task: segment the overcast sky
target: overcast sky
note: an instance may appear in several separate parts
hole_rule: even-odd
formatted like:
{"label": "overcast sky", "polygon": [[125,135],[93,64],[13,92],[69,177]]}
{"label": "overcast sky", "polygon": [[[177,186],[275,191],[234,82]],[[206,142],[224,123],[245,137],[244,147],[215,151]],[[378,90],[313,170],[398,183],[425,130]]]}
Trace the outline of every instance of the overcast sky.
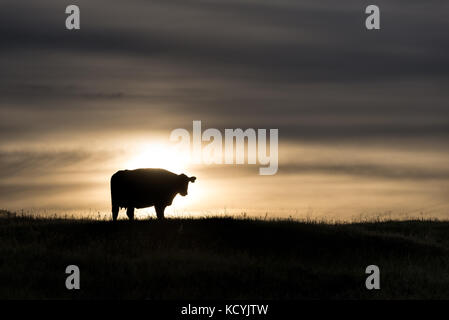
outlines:
{"label": "overcast sky", "polygon": [[[108,206],[108,178],[115,170],[122,169],[119,158],[129,151],[128,145],[158,136],[166,137],[175,128],[191,128],[193,120],[201,120],[205,127],[228,128],[279,128],[281,164],[278,176],[261,178],[250,168],[196,168],[206,176],[203,180],[217,188],[215,201],[209,208],[223,207],[250,208],[257,202],[266,207],[331,212],[378,210],[440,206],[439,214],[448,213],[449,177],[449,79],[448,2],[433,0],[375,1],[381,11],[381,31],[366,31],[364,8],[371,3],[360,1],[266,0],[186,1],[103,0],[75,1],[81,11],[81,30],[65,30],[65,7],[73,2],[2,0],[0,14],[0,208]],[[224,189],[234,183],[225,179],[229,174],[235,179],[241,179],[239,192]],[[293,195],[277,194],[276,190],[293,187]],[[83,205],[74,199],[75,191],[82,193]]]}

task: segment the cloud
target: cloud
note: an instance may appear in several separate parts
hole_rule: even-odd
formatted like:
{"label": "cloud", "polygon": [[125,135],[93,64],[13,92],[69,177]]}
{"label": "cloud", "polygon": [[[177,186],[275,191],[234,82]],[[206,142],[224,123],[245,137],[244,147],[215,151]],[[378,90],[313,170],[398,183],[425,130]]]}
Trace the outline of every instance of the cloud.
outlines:
{"label": "cloud", "polygon": [[[59,25],[64,15],[58,19],[60,6],[48,1],[36,12],[33,5],[10,3],[3,12],[0,27],[4,36],[1,47],[3,53],[27,50],[38,52],[75,52],[79,54],[117,55],[126,58],[159,58],[203,72],[220,72],[222,76],[266,82],[360,82],[419,77],[445,77],[449,67],[449,57],[441,53],[448,50],[445,31],[448,26],[447,19],[443,19],[439,10],[429,10],[441,5],[441,1],[429,1],[423,10],[422,6],[407,6],[405,13],[396,6],[384,1],[378,5],[384,8],[385,30],[370,33],[365,30],[363,22],[365,17],[360,3],[353,1],[340,2],[337,6],[329,1],[330,7],[313,5],[312,1],[278,3],[242,1],[227,3],[216,1],[196,1],[186,4],[179,2],[172,3],[131,1],[120,5],[109,2],[98,2],[94,4],[84,1],[79,3],[83,13],[83,26],[81,31],[70,33]],[[404,35],[405,30],[414,37]]]}
{"label": "cloud", "polygon": [[[0,26],[4,39],[0,45],[2,75],[0,79],[3,104],[39,109],[47,108],[102,108],[106,102],[114,109],[120,99],[120,106],[133,112],[136,104],[145,105],[148,110],[163,107],[171,111],[196,113],[204,118],[225,114],[228,110],[243,112],[245,120],[256,113],[272,120],[276,113],[298,117],[311,112],[320,115],[355,113],[369,118],[376,113],[386,117],[393,112],[409,115],[409,108],[420,109],[419,117],[427,113],[448,120],[447,93],[449,62],[449,45],[446,40],[447,20],[441,10],[433,10],[441,5],[441,1],[429,1],[425,3],[397,1],[381,1],[383,29],[377,33],[365,31],[363,9],[359,1],[326,2],[320,5],[313,1],[239,1],[169,1],[129,1],[125,3],[80,1],[83,28],[78,32],[69,32],[63,28],[63,5],[55,1],[44,1],[38,5],[20,1],[7,1],[1,14]],[[359,97],[358,101],[347,101],[352,96]]]}
{"label": "cloud", "polygon": [[317,174],[335,176],[343,175],[354,178],[389,179],[396,181],[401,180],[412,180],[416,181],[431,180],[438,180],[445,181],[449,180],[449,172],[448,168],[430,168],[390,165],[390,166],[371,164],[349,163],[351,162],[343,164],[290,164],[282,166],[279,171],[279,174]]}
{"label": "cloud", "polygon": [[[130,141],[140,137],[151,140],[157,135],[167,136],[175,128],[191,128],[192,120],[201,120],[205,128],[279,128],[280,143],[297,144],[312,141],[326,148],[340,141],[355,145],[380,145],[384,151],[407,143],[411,158],[423,151],[448,153],[446,142],[449,134],[449,54],[447,4],[438,0],[378,0],[377,4],[381,9],[381,31],[369,32],[364,29],[364,4],[357,0],[330,1],[257,0],[127,1],[76,1],[81,9],[81,30],[74,32],[64,30],[65,4],[55,0],[30,1],[20,0],[3,0],[0,16],[0,164],[1,189],[6,195],[39,193],[36,180],[52,193],[45,179],[60,182],[66,173],[74,190],[98,181],[78,181],[88,175],[83,169],[107,178],[108,161],[113,158],[117,141]],[[443,181],[449,179],[447,169],[396,164],[390,166],[372,161],[334,163],[331,158],[319,163],[281,163],[280,176],[286,177],[304,173],[386,180]],[[201,168],[206,172],[219,178],[230,176],[244,178],[252,174],[251,167],[235,170],[228,168]],[[28,145],[44,147],[39,153]],[[348,160],[352,155],[345,150]]]}

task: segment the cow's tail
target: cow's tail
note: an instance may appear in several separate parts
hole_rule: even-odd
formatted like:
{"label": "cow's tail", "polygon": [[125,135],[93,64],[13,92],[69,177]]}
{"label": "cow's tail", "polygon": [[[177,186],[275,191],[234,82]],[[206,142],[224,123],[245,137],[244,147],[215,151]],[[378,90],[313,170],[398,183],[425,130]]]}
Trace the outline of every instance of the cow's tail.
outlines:
{"label": "cow's tail", "polygon": [[118,192],[117,187],[118,189],[117,182],[117,173],[116,173],[111,177],[110,181],[111,199],[112,213],[113,221],[116,221],[118,216],[119,209],[118,196],[120,196],[116,193]]}

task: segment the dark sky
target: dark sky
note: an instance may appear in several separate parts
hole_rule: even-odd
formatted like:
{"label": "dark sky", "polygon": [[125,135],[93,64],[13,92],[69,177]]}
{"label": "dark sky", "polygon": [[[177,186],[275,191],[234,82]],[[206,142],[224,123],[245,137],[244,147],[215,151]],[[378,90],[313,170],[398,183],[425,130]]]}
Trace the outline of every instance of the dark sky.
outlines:
{"label": "dark sky", "polygon": [[[447,195],[449,115],[449,2],[432,0],[375,1],[381,10],[381,31],[365,30],[365,7],[372,2],[342,0],[338,1],[286,0],[158,1],[131,0],[127,1],[78,1],[74,2],[2,0],[0,14],[0,176],[1,201],[7,206],[61,206],[77,206],[36,200],[28,203],[26,199],[47,197],[58,189],[85,188],[86,180],[75,178],[55,186],[53,172],[66,172],[69,165],[76,164],[94,170],[95,165],[116,155],[115,142],[154,135],[166,135],[175,128],[191,128],[192,120],[201,120],[207,127],[228,128],[278,128],[284,157],[279,173],[286,178],[305,173],[334,177],[349,176],[354,181],[368,177],[396,182],[413,180],[417,184],[437,178],[439,188],[427,200],[436,203]],[[77,4],[81,11],[81,31],[65,30],[65,5]],[[316,201],[306,195],[301,193],[301,201],[313,207]],[[316,150],[315,156],[303,154],[307,147]],[[105,165],[105,175],[114,167]],[[229,203],[239,203],[231,194]],[[315,196],[321,187],[314,184]],[[334,153],[343,156],[337,162]],[[101,180],[93,182],[100,189]],[[401,195],[411,191],[403,188]],[[78,165],[73,171],[82,171]]]}

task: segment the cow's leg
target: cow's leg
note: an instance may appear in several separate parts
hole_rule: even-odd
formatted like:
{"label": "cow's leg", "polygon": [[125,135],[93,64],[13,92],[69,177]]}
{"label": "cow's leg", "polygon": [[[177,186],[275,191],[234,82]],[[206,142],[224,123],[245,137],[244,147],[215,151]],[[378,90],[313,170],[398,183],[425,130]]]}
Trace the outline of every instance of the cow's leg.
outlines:
{"label": "cow's leg", "polygon": [[127,215],[130,220],[133,220],[134,218],[134,207],[128,207],[127,210]]}
{"label": "cow's leg", "polygon": [[119,210],[119,206],[117,205],[113,205],[112,208],[112,213],[113,221],[116,221],[118,216]]}
{"label": "cow's leg", "polygon": [[156,205],[155,208],[157,216],[157,217],[159,220],[163,220],[164,218],[164,216],[165,206],[161,205]]}

